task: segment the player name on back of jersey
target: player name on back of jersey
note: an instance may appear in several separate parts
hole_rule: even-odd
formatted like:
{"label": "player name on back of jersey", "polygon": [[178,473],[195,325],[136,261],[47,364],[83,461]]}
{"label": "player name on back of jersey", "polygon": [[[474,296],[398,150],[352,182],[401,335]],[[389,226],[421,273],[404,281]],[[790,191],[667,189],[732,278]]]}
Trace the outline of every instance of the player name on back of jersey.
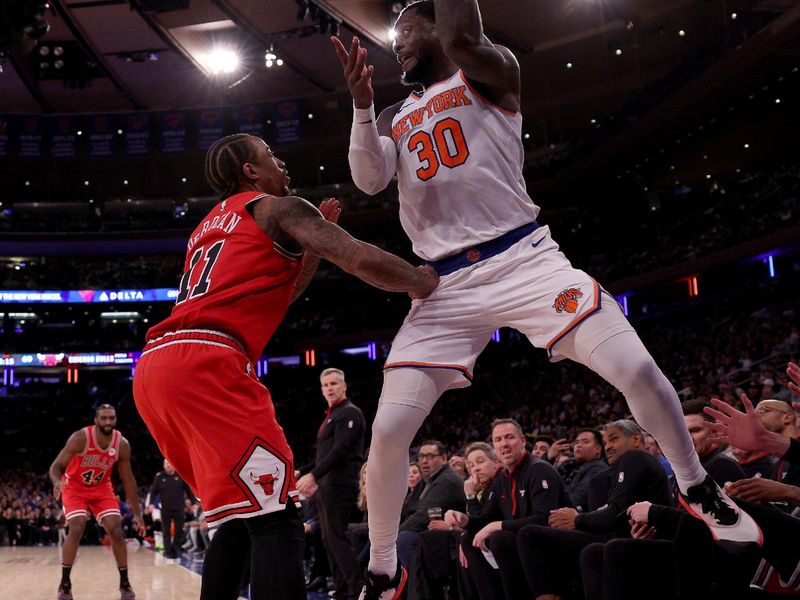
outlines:
{"label": "player name on back of jersey", "polygon": [[392,135],[396,143],[403,134],[416,127],[420,126],[428,119],[443,112],[462,106],[473,105],[472,100],[465,95],[467,89],[465,85],[460,85],[437,94],[428,100],[424,107],[416,108],[404,116],[399,118],[392,128]]}
{"label": "player name on back of jersey", "polygon": [[[243,218],[231,210],[221,215],[215,215],[212,219],[210,215],[198,226],[195,234],[191,237],[188,243],[187,251],[190,251],[207,232],[217,230],[223,230],[225,234],[230,234]],[[224,204],[220,208],[224,208]]]}

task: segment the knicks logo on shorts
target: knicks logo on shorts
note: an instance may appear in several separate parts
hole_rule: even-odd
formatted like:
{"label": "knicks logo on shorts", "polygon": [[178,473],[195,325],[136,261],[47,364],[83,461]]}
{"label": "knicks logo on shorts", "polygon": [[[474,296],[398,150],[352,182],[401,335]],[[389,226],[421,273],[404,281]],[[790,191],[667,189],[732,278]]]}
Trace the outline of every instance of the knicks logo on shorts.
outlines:
{"label": "knicks logo on shorts", "polygon": [[582,297],[583,293],[577,288],[568,288],[559,293],[556,297],[552,306],[558,314],[564,312],[574,314],[578,308],[578,299]]}

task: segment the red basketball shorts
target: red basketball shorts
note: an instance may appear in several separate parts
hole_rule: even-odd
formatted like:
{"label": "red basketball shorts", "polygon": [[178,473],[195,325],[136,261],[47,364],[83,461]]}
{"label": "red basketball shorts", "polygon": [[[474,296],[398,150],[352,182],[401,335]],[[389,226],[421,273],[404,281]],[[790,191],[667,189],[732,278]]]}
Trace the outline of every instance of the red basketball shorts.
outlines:
{"label": "red basketball shorts", "polygon": [[269,391],[257,379],[246,356],[237,342],[225,334],[206,330],[184,330],[165,335],[147,344],[137,366],[134,381],[134,399],[139,412],[164,456],[170,461],[200,499],[210,527],[234,518],[245,518],[283,510],[289,501],[297,502],[298,495],[295,489],[293,457],[282,429],[277,422]]}
{"label": "red basketball shorts", "polygon": [[87,486],[73,481],[63,483],[61,494],[63,507],[66,520],[76,517],[88,517],[91,511],[99,524],[107,516],[120,516],[119,503],[111,485]]}

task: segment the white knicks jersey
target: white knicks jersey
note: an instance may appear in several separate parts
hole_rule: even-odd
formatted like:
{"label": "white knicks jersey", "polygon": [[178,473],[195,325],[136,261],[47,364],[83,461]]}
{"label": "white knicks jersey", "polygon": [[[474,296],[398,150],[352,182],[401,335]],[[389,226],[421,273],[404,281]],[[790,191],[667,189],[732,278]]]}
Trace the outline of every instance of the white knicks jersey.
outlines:
{"label": "white knicks jersey", "polygon": [[392,121],[392,136],[398,149],[398,175],[401,224],[413,245],[414,252],[426,261],[438,260],[494,238],[535,220],[540,211],[527,193],[522,173],[524,152],[521,140],[522,115],[502,109],[481,97],[459,70],[451,77],[428,88],[422,96],[412,92]]}

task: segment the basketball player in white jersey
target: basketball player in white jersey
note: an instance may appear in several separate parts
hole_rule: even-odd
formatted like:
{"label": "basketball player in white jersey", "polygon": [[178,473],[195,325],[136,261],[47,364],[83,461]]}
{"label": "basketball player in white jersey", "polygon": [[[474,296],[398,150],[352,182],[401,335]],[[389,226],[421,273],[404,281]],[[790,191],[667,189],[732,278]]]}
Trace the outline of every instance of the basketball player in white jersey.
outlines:
{"label": "basketball player in white jersey", "polygon": [[406,6],[395,24],[394,50],[403,69],[403,83],[423,88],[375,116],[371,79],[374,67],[366,64],[366,51],[354,37],[349,50],[333,38],[355,106],[348,161],[355,184],[369,195],[384,189],[396,173],[400,191],[400,219],[417,255],[436,268],[441,277],[439,287],[425,300],[416,300],[395,339],[385,367],[383,391],[374,424],[368,469],[369,499],[370,561],[362,599],[389,600],[398,597],[407,578],[396,557],[397,526],[405,490],[409,443],[440,395],[447,389],[469,385],[475,360],[498,327],[515,327],[555,360],[569,358],[587,366],[623,392],[638,423],[655,436],[674,469],[686,508],[705,521],[721,544],[732,550],[742,550],[762,537],[757,525],[717,487],[702,468],[684,424],[678,396],[614,301],[589,275],[572,267],[548,231],[534,221],[540,211],[527,194],[522,173],[524,151],[521,143],[520,68],[509,49],[493,44],[483,33],[477,0],[422,0]]}

